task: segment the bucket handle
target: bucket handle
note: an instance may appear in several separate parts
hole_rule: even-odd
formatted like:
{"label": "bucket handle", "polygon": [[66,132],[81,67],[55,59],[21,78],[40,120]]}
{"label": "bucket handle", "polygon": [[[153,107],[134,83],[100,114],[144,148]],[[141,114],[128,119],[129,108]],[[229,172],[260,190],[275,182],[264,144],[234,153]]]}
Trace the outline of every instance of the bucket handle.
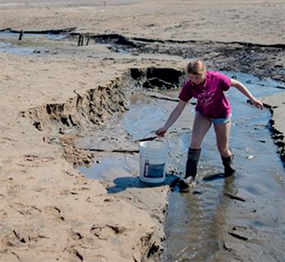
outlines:
{"label": "bucket handle", "polygon": [[[170,146],[169,140],[164,136],[162,137],[161,138],[157,136],[158,137],[153,138],[159,140],[160,140],[164,142],[166,141],[166,142],[168,146],[168,150]],[[145,139],[149,134],[157,132],[155,131],[157,130],[153,130],[149,132],[141,139]]]}
{"label": "bucket handle", "polygon": [[[171,158],[172,156],[170,152],[170,144],[168,139],[164,136],[160,138],[157,136],[153,138],[153,140],[157,139],[163,141],[161,142],[166,142],[167,144],[168,154]],[[149,134],[157,132],[155,131],[157,130],[153,130],[151,131],[145,134],[147,135],[143,136],[143,138],[139,140],[136,140],[136,142],[140,142],[146,138]]]}

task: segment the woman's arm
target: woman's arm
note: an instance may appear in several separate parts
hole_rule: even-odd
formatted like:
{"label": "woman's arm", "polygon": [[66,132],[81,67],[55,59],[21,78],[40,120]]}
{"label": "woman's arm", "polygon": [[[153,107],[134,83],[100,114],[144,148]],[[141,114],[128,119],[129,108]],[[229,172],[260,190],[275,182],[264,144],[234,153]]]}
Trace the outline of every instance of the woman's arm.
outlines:
{"label": "woman's arm", "polygon": [[167,131],[174,123],[179,117],[184,109],[187,103],[181,100],[180,99],[177,105],[172,112],[163,127],[157,130],[156,133],[159,136],[163,136]]}
{"label": "woman's arm", "polygon": [[259,100],[254,97],[247,88],[247,87],[240,82],[234,79],[231,79],[231,85],[238,89],[243,95],[244,95],[248,98],[250,99],[250,100],[253,104],[255,106],[259,109],[263,109],[263,103]]}

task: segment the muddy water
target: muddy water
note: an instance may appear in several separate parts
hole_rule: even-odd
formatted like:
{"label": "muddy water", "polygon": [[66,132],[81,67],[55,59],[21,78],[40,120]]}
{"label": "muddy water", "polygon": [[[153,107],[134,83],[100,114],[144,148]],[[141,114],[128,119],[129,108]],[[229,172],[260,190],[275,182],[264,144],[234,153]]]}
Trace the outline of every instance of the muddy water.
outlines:
{"label": "muddy water", "polygon": [[[19,37],[19,34],[17,33],[4,32],[0,32],[0,52],[4,53],[8,53],[27,56],[28,55],[34,55],[40,53],[39,50],[30,47],[22,46],[20,46],[24,44],[20,41],[17,41]],[[30,41],[34,41],[36,42],[45,40],[56,41],[63,40],[67,37],[66,35],[56,34],[32,34],[26,33],[28,34],[24,34],[23,39]]]}
{"label": "muddy water", "polygon": [[[235,164],[237,168],[237,176],[225,179],[222,174],[222,164],[215,143],[215,137],[212,128],[208,133],[203,143],[196,188],[188,193],[180,193],[176,190],[170,193],[168,210],[165,226],[166,237],[163,261],[284,261],[285,255],[284,247],[285,243],[284,234],[285,228],[284,200],[285,188],[284,180],[285,176],[284,170],[267,126],[270,116],[269,110],[259,111],[247,103],[245,97],[232,88],[228,93],[233,109],[233,122],[230,145],[235,155]],[[119,148],[131,150],[137,149],[137,145],[130,141],[141,138],[151,131],[160,127],[176,104],[175,102],[150,98],[142,94],[136,96],[128,112],[123,115],[121,119],[115,119],[109,123],[101,130],[96,130],[76,142],[79,147],[112,150]],[[116,194],[130,188],[142,187],[137,180],[138,172],[138,154],[98,153],[102,159],[89,168],[79,168],[89,178],[113,181],[114,186],[109,189],[109,193]],[[180,118],[167,135],[170,148],[169,169],[183,176],[184,168],[191,132],[191,121],[194,115],[194,106],[188,105]],[[257,97],[267,96],[283,91],[275,87],[283,85],[270,80],[266,81],[261,81],[247,74],[225,73],[244,82]],[[173,98],[177,97],[177,91],[163,93]],[[239,196],[240,200],[230,198],[230,195]]]}
{"label": "muddy water", "polygon": [[9,53],[19,55],[30,55],[34,54],[34,49],[30,48],[20,47],[14,47],[10,44],[5,44],[7,43],[0,42],[0,52],[7,53]]}

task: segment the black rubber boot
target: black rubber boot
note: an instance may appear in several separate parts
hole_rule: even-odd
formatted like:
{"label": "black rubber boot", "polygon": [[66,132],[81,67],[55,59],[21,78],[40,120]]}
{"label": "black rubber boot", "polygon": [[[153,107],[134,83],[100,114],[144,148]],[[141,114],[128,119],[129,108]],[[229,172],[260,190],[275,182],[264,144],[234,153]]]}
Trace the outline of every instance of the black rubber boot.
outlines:
{"label": "black rubber boot", "polygon": [[195,149],[189,148],[188,153],[188,157],[186,165],[186,171],[184,179],[179,181],[180,191],[182,188],[182,190],[187,188],[190,186],[190,182],[195,180],[195,179],[197,172],[197,166],[199,161],[201,150],[202,149]]}
{"label": "black rubber boot", "polygon": [[224,167],[224,171],[225,177],[228,177],[234,174],[236,171],[233,166],[233,163],[234,155],[229,156],[231,157],[222,157],[221,156]]}

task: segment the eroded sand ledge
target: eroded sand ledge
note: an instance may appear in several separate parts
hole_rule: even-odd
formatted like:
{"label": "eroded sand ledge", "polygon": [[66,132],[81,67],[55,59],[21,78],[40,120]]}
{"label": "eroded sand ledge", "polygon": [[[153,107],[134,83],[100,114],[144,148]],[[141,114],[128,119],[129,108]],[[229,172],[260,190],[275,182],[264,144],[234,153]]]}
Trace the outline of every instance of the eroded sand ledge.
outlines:
{"label": "eroded sand ledge", "polygon": [[[1,159],[1,224],[1,260],[10,261],[19,259],[35,261],[37,256],[46,261],[54,261],[58,258],[67,261],[102,259],[102,261],[128,261],[159,260],[158,256],[161,252],[161,241],[163,237],[162,223],[164,219],[164,212],[166,205],[167,189],[147,189],[141,197],[144,209],[140,208],[118,196],[108,195],[105,188],[100,182],[86,179],[75,168],[73,164],[90,159],[80,152],[76,155],[70,144],[71,139],[69,137],[64,153],[58,143],[59,138],[65,143],[63,138],[64,128],[60,130],[55,123],[62,118],[61,109],[65,108],[68,113],[73,108],[69,106],[72,98],[85,97],[86,101],[75,101],[75,104],[82,103],[78,108],[84,112],[84,106],[85,102],[89,105],[88,98],[91,92],[83,88],[78,90],[77,83],[72,83],[81,73],[74,73],[84,64],[84,81],[87,86],[94,86],[93,81],[103,75],[100,86],[104,93],[107,90],[114,92],[108,87],[113,87],[119,80],[108,80],[117,78],[117,74],[123,76],[130,64],[114,65],[113,61],[106,67],[101,65],[100,61],[92,62],[86,66],[85,62],[78,60],[72,64],[73,70],[73,76],[69,77],[70,84],[64,84],[59,94],[51,87],[61,82],[61,76],[70,74],[70,61],[60,58],[56,62],[45,58],[34,63],[35,67],[28,66],[31,62],[22,57],[2,54],[1,59],[6,65],[6,69],[3,73],[4,79],[4,98],[7,102],[7,107],[3,107],[1,144],[5,154]],[[124,109],[124,95],[119,92],[111,99],[106,101],[107,106],[111,101],[115,107],[109,105],[106,111],[102,110],[100,117],[93,115],[94,121],[85,121],[82,115],[81,129],[97,121],[101,122],[113,113]],[[21,70],[25,72],[26,78],[24,88],[17,80],[18,72],[12,69],[20,65]],[[152,66],[156,63],[151,59],[145,58],[145,66]],[[28,98],[41,92],[40,101]],[[47,120],[46,124],[38,125],[36,120]],[[100,72],[96,71],[94,76],[94,68],[100,68]],[[65,127],[66,121],[58,121]],[[72,115],[75,124],[77,115]],[[50,101],[54,101],[54,107],[50,106]],[[106,99],[103,94],[99,100]],[[47,124],[52,119],[54,124]],[[44,84],[38,86],[37,81]],[[41,71],[49,72],[43,75]],[[50,115],[50,119],[44,118]]]}

